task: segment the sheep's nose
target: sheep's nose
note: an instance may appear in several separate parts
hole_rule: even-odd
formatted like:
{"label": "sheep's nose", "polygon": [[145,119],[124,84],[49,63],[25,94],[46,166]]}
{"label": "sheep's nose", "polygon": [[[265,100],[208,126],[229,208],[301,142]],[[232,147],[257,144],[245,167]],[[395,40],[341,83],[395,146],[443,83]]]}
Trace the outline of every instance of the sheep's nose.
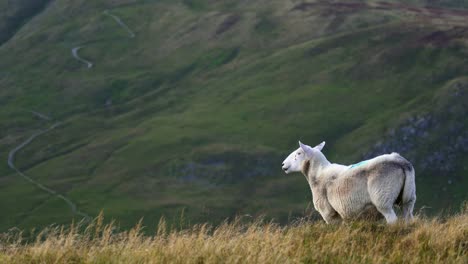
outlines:
{"label": "sheep's nose", "polygon": [[283,161],[282,166],[284,166],[284,162]]}

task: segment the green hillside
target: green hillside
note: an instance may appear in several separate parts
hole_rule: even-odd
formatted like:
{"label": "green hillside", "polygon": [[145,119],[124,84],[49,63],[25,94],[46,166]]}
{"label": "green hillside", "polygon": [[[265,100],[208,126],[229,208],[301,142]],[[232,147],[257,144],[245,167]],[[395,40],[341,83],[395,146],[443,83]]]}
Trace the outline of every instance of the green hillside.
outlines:
{"label": "green hillside", "polygon": [[[412,161],[416,168],[418,207],[430,213],[459,208],[460,202],[467,199],[468,123],[464,120],[468,111],[468,12],[460,1],[399,1],[382,2],[376,1],[243,1],[187,0],[177,1],[125,0],[73,1],[55,0],[15,25],[14,34],[0,46],[0,155],[5,161],[0,166],[0,228],[4,230],[14,226],[26,228],[54,223],[69,223],[74,214],[64,201],[39,189],[15,173],[6,163],[9,152],[36,132],[60,121],[61,125],[36,139],[16,153],[15,164],[30,177],[71,199],[81,211],[95,217],[102,209],[108,218],[116,218],[124,226],[131,226],[143,216],[146,226],[154,226],[163,214],[170,222],[183,216],[193,222],[217,222],[237,214],[264,215],[285,222],[310,210],[311,197],[308,185],[301,175],[283,175],[280,162],[297,146],[298,139],[310,144],[327,141],[324,152],[332,162],[351,164],[370,156],[393,151],[399,152]],[[50,116],[51,120],[40,119],[36,112]],[[127,29],[109,14],[119,17]],[[18,17],[17,13],[10,11],[7,16]],[[0,1],[2,6],[12,1]],[[83,61],[92,63],[91,69]]]}

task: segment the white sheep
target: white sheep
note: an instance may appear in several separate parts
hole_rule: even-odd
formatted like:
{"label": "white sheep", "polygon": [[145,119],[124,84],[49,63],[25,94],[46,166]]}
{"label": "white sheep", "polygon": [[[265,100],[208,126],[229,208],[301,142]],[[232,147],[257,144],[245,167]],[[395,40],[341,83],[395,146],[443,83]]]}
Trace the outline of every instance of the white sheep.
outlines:
{"label": "white sheep", "polygon": [[399,203],[402,207],[403,215],[406,220],[411,220],[413,217],[412,213],[416,199],[415,172],[411,163],[397,153],[383,155],[349,166],[330,163],[321,151],[325,145],[325,141],[313,148],[299,142],[300,147],[289,155],[282,164],[282,168],[287,174],[293,172],[303,172],[311,188],[314,207],[328,224],[368,216],[380,213],[385,217],[387,223],[394,223],[397,219],[393,206]]}

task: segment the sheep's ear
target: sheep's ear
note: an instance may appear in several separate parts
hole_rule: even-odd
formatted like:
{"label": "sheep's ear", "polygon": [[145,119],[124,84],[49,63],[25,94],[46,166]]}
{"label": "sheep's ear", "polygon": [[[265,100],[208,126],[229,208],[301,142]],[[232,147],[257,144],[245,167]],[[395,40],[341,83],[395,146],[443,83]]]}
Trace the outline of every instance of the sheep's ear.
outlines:
{"label": "sheep's ear", "polygon": [[320,151],[322,150],[325,145],[325,141],[324,140],[323,142],[319,144],[314,148]]}
{"label": "sheep's ear", "polygon": [[300,148],[308,155],[310,155],[308,156],[312,155],[313,151],[312,147],[309,146],[304,144],[303,143],[299,141]]}

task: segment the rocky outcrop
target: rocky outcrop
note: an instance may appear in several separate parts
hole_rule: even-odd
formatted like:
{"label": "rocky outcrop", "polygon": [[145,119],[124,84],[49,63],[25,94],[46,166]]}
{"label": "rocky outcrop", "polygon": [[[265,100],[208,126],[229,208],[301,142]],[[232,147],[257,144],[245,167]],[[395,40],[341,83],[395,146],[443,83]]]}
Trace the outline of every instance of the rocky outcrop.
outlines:
{"label": "rocky outcrop", "polygon": [[436,100],[435,107],[432,111],[425,114],[408,118],[402,125],[397,128],[393,129],[367,153],[362,158],[370,158],[382,154],[392,152],[398,152],[412,161],[419,170],[426,171],[439,172],[443,174],[447,174],[456,170],[461,166],[460,159],[468,153],[468,124],[465,119],[468,113],[468,80],[460,80],[454,82],[447,87],[445,94]]}

